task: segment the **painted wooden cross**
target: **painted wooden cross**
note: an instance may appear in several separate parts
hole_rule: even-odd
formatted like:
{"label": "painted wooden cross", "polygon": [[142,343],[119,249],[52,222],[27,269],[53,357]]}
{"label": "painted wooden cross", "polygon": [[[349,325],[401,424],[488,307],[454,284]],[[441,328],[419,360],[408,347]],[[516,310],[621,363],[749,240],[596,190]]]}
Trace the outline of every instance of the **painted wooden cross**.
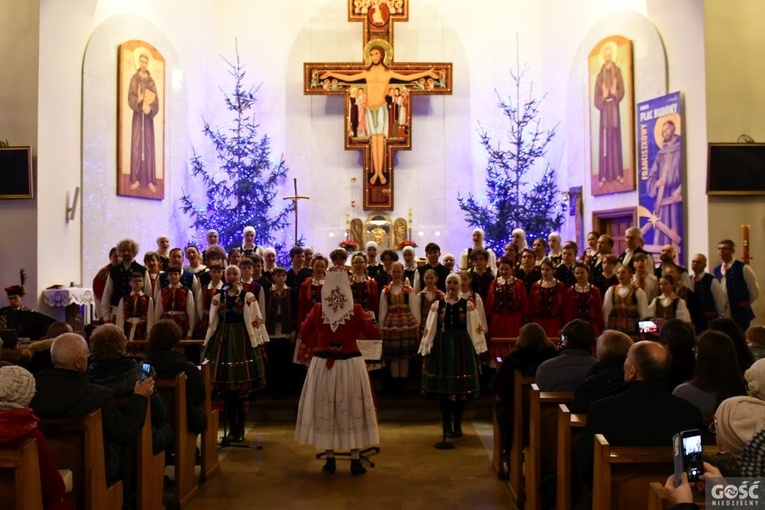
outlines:
{"label": "painted wooden cross", "polygon": [[348,0],[348,21],[361,21],[364,25],[363,63],[304,63],[304,93],[311,95],[345,95],[345,150],[364,150],[364,185],[363,210],[392,210],[394,206],[394,150],[411,150],[411,97],[418,95],[452,95],[452,63],[394,63],[393,40],[394,36],[393,25],[394,21],[408,21],[409,0]]}

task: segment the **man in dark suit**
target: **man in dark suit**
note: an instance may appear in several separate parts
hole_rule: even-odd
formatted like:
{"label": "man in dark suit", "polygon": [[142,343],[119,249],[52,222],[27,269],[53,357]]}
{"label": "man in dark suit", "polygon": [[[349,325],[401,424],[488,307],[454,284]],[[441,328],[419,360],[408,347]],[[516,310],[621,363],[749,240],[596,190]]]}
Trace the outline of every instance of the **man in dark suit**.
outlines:
{"label": "man in dark suit", "polygon": [[629,227],[625,233],[625,238],[627,245],[626,250],[620,255],[618,260],[620,264],[631,266],[633,274],[635,273],[633,259],[634,255],[638,253],[649,253],[642,248],[644,243],[641,231],[638,227]]}
{"label": "man in dark suit", "polygon": [[629,350],[624,366],[624,378],[627,383],[624,391],[616,396],[603,399],[592,403],[578,447],[578,463],[585,480],[591,488],[593,480],[593,451],[595,434],[603,434],[610,444],[618,446],[664,446],[671,447],[673,435],[683,430],[700,429],[702,425],[702,415],[698,408],[692,404],[665,391],[664,383],[670,371],[670,357],[668,351],[659,343],[648,341],[634,343]]}
{"label": "man in dark suit", "polygon": [[154,382],[152,378],[137,382],[125,413],[120,412],[111,391],[103,386],[91,383],[85,375],[88,365],[89,348],[83,337],[74,333],[65,333],[54,340],[51,347],[51,356],[54,368],[45,368],[35,375],[36,385],[36,394],[29,405],[40,418],[82,418],[96,410],[101,409],[105,448],[107,481],[112,482],[128,473],[122,454],[123,447],[135,443],[143,426],[148,405],[148,400],[154,390]]}
{"label": "man in dark suit", "polygon": [[732,318],[741,328],[745,332],[754,318],[754,314],[751,305],[759,296],[759,287],[756,277],[750,266],[734,258],[735,244],[732,240],[726,239],[717,244],[721,263],[714,267],[713,273],[719,282],[727,298],[726,302],[725,317]]}

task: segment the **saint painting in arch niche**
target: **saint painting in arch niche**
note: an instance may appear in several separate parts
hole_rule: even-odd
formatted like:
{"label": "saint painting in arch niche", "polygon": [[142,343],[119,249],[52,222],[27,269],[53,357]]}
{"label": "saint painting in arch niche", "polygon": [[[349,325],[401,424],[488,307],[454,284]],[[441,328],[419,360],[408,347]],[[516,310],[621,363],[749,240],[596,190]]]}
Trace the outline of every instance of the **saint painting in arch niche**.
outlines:
{"label": "saint painting in arch niche", "polygon": [[164,107],[162,101],[164,94],[164,81],[165,61],[161,54],[149,44],[142,41],[130,41],[120,46],[120,52],[118,92],[119,101],[118,126],[119,135],[118,176],[118,194],[146,198],[163,199],[164,195],[163,149],[164,143]]}
{"label": "saint painting in arch niche", "polygon": [[426,78],[438,80],[440,75],[432,67],[426,70],[408,69],[406,75],[390,67],[393,56],[393,49],[389,43],[380,39],[375,39],[368,42],[364,49],[365,68],[360,71],[326,71],[318,77],[322,80],[338,80],[345,83],[362,83],[366,86],[357,88],[356,105],[358,109],[358,132],[368,136],[371,150],[373,173],[369,184],[386,184],[388,179],[385,175],[387,168],[385,160],[386,152],[386,141],[390,134],[390,117],[387,97],[392,81],[407,83]]}

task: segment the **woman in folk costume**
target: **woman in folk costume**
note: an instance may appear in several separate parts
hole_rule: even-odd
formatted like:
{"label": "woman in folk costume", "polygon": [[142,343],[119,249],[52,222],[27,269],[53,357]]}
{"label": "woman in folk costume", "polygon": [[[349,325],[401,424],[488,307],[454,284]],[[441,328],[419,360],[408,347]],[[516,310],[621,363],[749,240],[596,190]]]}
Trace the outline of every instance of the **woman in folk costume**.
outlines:
{"label": "woman in folk costume", "polygon": [[265,368],[260,346],[269,341],[260,309],[254,295],[243,290],[239,282],[241,275],[239,268],[235,266],[228,266],[225,273],[226,283],[222,291],[213,297],[210,312],[210,322],[205,339],[203,358],[211,361],[211,381],[227,398],[227,418],[231,426],[231,442],[243,442],[246,412],[245,405],[246,398],[253,390],[265,387]]}
{"label": "woman in folk costume", "polygon": [[421,312],[420,331],[419,336],[422,337],[425,327],[425,320],[422,318],[426,318],[433,304],[444,298],[445,294],[437,287],[438,276],[434,269],[429,269],[424,272],[423,281],[424,288],[418,294],[420,301]]}
{"label": "woman in folk costume", "polygon": [[620,331],[634,338],[640,338],[638,322],[648,317],[648,305],[646,295],[643,290],[632,284],[632,268],[628,265],[621,265],[617,272],[618,284],[607,289],[603,301],[603,314],[606,321],[606,329],[612,329]]}
{"label": "woman in folk costume", "polygon": [[373,312],[376,318],[379,314],[379,302],[380,292],[374,279],[368,277],[366,273],[367,263],[367,256],[362,252],[356,252],[352,258],[352,265],[351,286],[354,303],[361,305],[363,310]]}
{"label": "woman in folk costume", "polygon": [[326,451],[326,462],[323,468],[325,472],[334,473],[336,469],[334,449],[349,449],[351,454],[351,473],[356,476],[367,472],[361,464],[359,454],[361,448],[379,443],[376,411],[366,366],[356,343],[357,338],[375,339],[380,337],[379,330],[371,320],[372,313],[353,303],[350,282],[344,270],[332,268],[327,274],[321,292],[321,302],[315,305],[300,328],[301,335],[316,345],[300,399],[295,436],[295,440],[301,444],[310,444]]}
{"label": "woman in folk costume", "polygon": [[471,247],[463,250],[460,256],[459,267],[461,269],[471,269],[471,254],[474,249],[480,248],[486,250],[488,255],[487,260],[487,267],[493,271],[496,271],[496,256],[492,249],[485,246],[484,239],[484,231],[480,228],[475,228],[472,232],[472,239],[473,243]]}
{"label": "woman in folk costume", "polygon": [[380,316],[379,320],[383,341],[383,355],[389,365],[394,393],[403,398],[406,394],[406,382],[409,372],[409,358],[416,353],[419,343],[420,306],[418,297],[411,286],[405,283],[403,279],[404,272],[403,265],[395,261],[391,266],[391,273],[392,281],[382,291],[380,299]]}
{"label": "woman in folk costume", "polygon": [[422,384],[422,394],[427,398],[439,401],[443,430],[446,437],[462,437],[462,416],[466,401],[479,398],[479,385],[478,355],[487,351],[486,340],[475,306],[469,301],[460,297],[460,276],[454,272],[446,278],[446,286],[447,290],[445,298],[433,304],[427,317],[424,335],[421,341],[419,353],[426,357],[423,369]]}
{"label": "woman in folk costume", "polygon": [[513,264],[507,257],[501,257],[498,262],[499,276],[490,284],[486,306],[488,312],[491,325],[492,336],[499,338],[518,338],[520,330],[529,314],[528,300],[523,280],[513,277]]}
{"label": "woman in folk costume", "polygon": [[563,304],[566,290],[563,283],[554,278],[554,265],[547,256],[540,265],[542,279],[534,283],[530,295],[530,307],[531,321],[540,324],[549,338],[557,338],[563,325]]}
{"label": "woman in folk costume", "polygon": [[[304,280],[299,289],[297,297],[297,323],[300,324],[305,320],[308,314],[320,300],[326,272],[329,262],[327,258],[321,254],[315,254],[311,262],[312,275]],[[299,334],[296,344],[295,361],[305,365],[309,364],[316,346],[310,343],[310,339],[304,339]]]}
{"label": "woman in folk costume", "polygon": [[575,319],[583,320],[592,326],[595,332],[596,337],[600,336],[604,323],[601,292],[599,288],[589,283],[589,265],[580,261],[575,264],[573,272],[576,279],[576,283],[567,289],[565,296],[564,315],[564,321],[566,324]]}
{"label": "woman in folk costume", "polygon": [[691,324],[691,316],[684,300],[675,294],[676,281],[673,275],[667,274],[659,278],[659,287],[662,293],[653,299],[648,308],[648,316],[658,318],[669,320],[677,318]]}

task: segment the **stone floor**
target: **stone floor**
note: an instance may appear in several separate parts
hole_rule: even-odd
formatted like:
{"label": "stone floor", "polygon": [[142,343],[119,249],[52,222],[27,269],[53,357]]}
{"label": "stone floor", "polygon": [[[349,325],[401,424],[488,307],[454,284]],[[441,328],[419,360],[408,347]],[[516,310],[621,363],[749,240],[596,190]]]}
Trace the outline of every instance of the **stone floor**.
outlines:
{"label": "stone floor", "polygon": [[451,451],[434,449],[434,443],[440,439],[440,427],[436,421],[385,421],[380,424],[381,452],[372,458],[375,465],[364,476],[352,477],[349,472],[349,461],[338,459],[337,473],[332,475],[322,472],[323,461],[315,458],[316,450],[309,446],[298,445],[293,441],[294,421],[248,423],[246,444],[262,445],[263,450],[228,448],[221,451],[222,460],[220,472],[201,488],[197,496],[187,508],[191,510],[290,509],[362,509],[366,510],[383,509],[488,509],[509,508],[511,503],[506,484],[498,480],[490,462],[491,442],[491,423],[480,419],[464,424],[465,437],[455,441],[457,447]]}

